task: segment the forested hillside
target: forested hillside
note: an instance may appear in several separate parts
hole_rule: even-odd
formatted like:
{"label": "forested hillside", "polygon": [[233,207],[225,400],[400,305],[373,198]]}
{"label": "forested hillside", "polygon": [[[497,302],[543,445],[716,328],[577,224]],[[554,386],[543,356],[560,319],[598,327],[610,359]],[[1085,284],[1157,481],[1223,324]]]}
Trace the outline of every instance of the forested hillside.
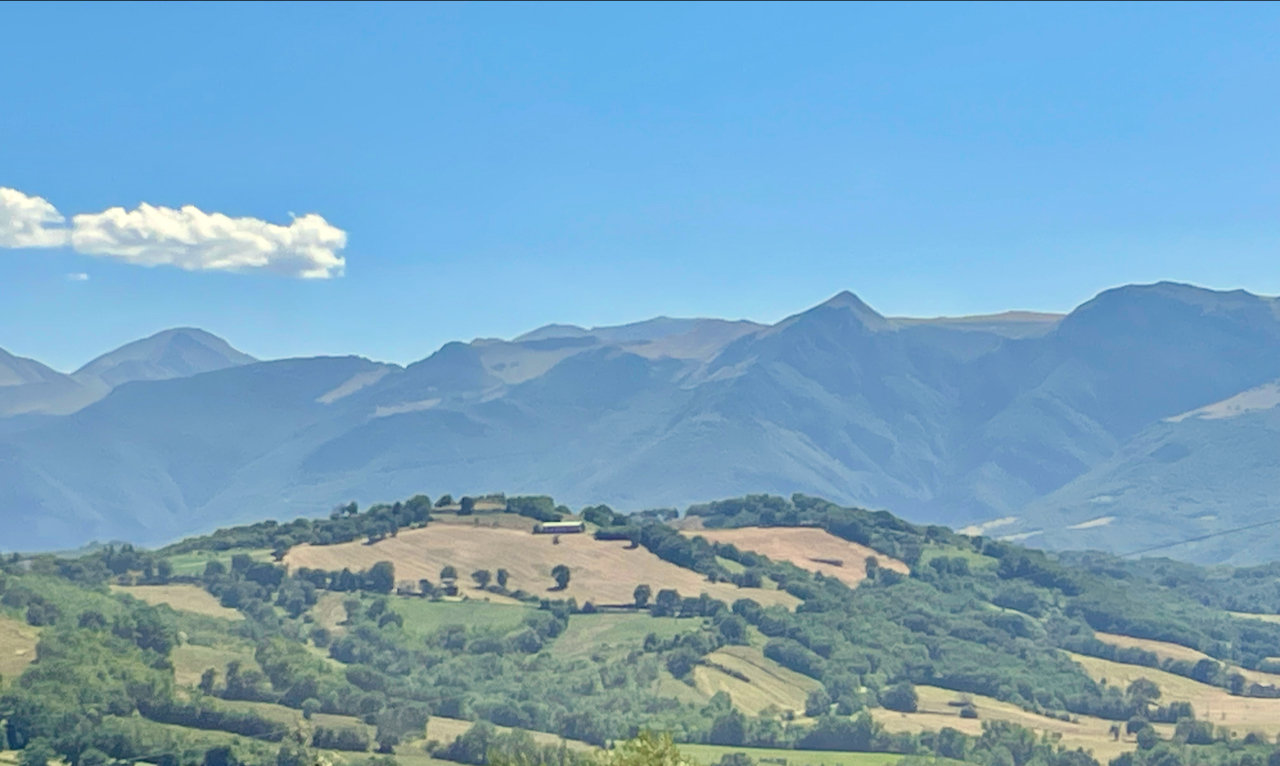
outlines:
{"label": "forested hillside", "polygon": [[[6,556],[0,578],[0,710],[5,742],[27,764],[58,754],[76,765],[143,760],[161,763],[310,763],[317,755],[344,762],[574,763],[646,729],[669,733],[702,763],[779,757],[795,763],[844,762],[818,753],[877,753],[886,758],[950,759],[989,766],[1262,764],[1272,757],[1280,731],[1280,584],[1273,567],[1211,571],[1165,560],[1128,561],[1094,554],[1049,554],[804,496],[754,496],[693,506],[679,519],[666,510],[627,516],[599,504],[574,512],[546,497],[418,497],[390,505],[338,507],[329,517],[231,528],[155,551],[110,546],[79,557]],[[559,520],[581,520],[585,532],[537,533]],[[322,567],[299,565],[303,551],[327,552]],[[586,551],[614,562],[613,573],[592,569]],[[772,559],[745,547],[778,539]],[[784,542],[823,539],[820,554]],[[708,541],[735,529],[744,546]],[[635,575],[619,598],[617,580]]]}

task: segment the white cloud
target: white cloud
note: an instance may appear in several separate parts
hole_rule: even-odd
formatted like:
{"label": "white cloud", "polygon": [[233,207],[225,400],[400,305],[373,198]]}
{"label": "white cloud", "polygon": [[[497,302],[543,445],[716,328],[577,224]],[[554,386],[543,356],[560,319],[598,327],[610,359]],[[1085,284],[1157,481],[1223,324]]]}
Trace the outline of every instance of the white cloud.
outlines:
{"label": "white cloud", "polygon": [[66,280],[74,282],[87,282],[90,278],[88,274],[83,272],[76,272],[66,274]]}
{"label": "white cloud", "polygon": [[315,213],[297,217],[287,227],[248,217],[234,218],[218,213],[207,213],[191,205],[176,209],[143,204],[131,212],[117,206],[100,213],[75,215],[72,220],[71,244],[79,252],[91,255],[113,257],[134,264],[147,266],[170,265],[190,271],[213,270],[240,271],[262,270],[293,277],[322,279],[342,275],[346,261],[337,253],[346,245],[346,234]]}
{"label": "white cloud", "polygon": [[60,246],[66,243],[68,232],[62,228],[53,228],[63,223],[65,219],[50,202],[40,197],[29,196],[15,189],[0,186],[0,248],[39,248]]}
{"label": "white cloud", "polygon": [[[98,213],[74,214],[69,228],[60,226],[66,221],[54,206],[42,198],[29,196],[16,190],[0,187],[0,248],[50,248],[69,244],[78,252],[144,266],[173,266],[190,271],[264,271],[297,278],[325,279],[343,275],[346,260],[339,254],[346,244],[347,234],[315,213],[293,218],[287,226],[249,217],[234,218],[220,213],[208,213],[190,205],[177,209],[143,203],[131,212],[117,206]],[[85,281],[71,274],[69,279]]]}

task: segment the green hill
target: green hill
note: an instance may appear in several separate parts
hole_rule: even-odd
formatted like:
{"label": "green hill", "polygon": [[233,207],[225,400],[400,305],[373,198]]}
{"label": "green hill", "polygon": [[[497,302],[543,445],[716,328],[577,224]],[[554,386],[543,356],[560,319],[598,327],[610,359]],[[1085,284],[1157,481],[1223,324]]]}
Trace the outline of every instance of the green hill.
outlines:
{"label": "green hill", "polygon": [[[7,747],[62,756],[73,764],[143,759],[167,763],[306,763],[318,753],[350,763],[391,755],[411,764],[431,758],[473,763],[573,763],[644,728],[669,732],[699,761],[737,753],[796,752],[795,763],[880,763],[903,758],[950,759],[994,766],[1087,766],[1103,755],[1143,766],[1160,752],[1209,764],[1235,764],[1280,733],[1264,721],[1280,690],[1266,682],[1280,652],[1280,624],[1232,615],[1228,610],[1280,613],[1280,579],[1269,569],[1211,571],[1165,561],[1130,562],[1095,554],[1049,554],[798,495],[792,498],[753,496],[691,507],[678,530],[656,514],[626,517],[601,506],[583,510],[595,533],[574,544],[612,549],[628,540],[636,557],[657,557],[678,579],[653,582],[629,604],[576,603],[549,581],[537,586],[505,577],[509,549],[494,549],[488,529],[513,530],[498,510],[479,512],[461,538],[455,509],[444,525],[425,496],[359,512],[353,505],[327,519],[241,526],[156,551],[109,547],[79,557],[5,558],[0,572],[0,619],[38,643],[37,659],[3,681],[0,703]],[[327,570],[284,567],[290,548],[304,544],[348,551],[352,540],[390,551],[401,537],[430,540],[435,529],[465,562],[492,551],[486,577],[465,569],[403,581],[390,561]],[[857,578],[834,572],[845,563],[825,556],[807,564],[794,550],[784,562],[697,535],[702,528],[814,527],[870,551]],[[551,499],[509,499],[507,508],[537,516],[555,512]],[[530,531],[528,539],[550,565],[559,546]],[[457,579],[478,585],[455,596]],[[1107,683],[1099,667],[1121,667]]]}

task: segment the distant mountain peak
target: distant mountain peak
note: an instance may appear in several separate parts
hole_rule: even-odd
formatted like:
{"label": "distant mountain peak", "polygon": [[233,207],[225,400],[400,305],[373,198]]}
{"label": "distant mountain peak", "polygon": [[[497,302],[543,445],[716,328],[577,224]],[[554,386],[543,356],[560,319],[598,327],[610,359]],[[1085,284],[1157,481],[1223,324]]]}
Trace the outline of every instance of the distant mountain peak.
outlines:
{"label": "distant mountain peak", "polygon": [[180,327],[168,329],[118,348],[91,361],[72,375],[78,379],[98,379],[112,387],[137,380],[159,380],[198,374],[257,362],[255,358],[234,348],[223,339],[199,328]]}
{"label": "distant mountain peak", "polygon": [[813,308],[784,320],[775,327],[782,328],[793,324],[802,319],[839,312],[850,314],[867,330],[878,331],[894,329],[893,323],[871,307],[850,291],[845,290],[840,292]]}

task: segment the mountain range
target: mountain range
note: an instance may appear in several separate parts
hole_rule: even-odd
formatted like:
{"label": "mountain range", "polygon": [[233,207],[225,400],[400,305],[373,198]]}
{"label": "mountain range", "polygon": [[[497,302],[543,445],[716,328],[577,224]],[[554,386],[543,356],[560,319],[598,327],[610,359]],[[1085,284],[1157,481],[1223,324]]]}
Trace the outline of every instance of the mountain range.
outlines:
{"label": "mountain range", "polygon": [[1153,549],[1196,561],[1244,563],[1273,558],[1280,531],[1272,504],[1280,463],[1280,300],[1162,282],[1109,289],[1066,315],[1015,312],[980,317],[886,318],[847,291],[771,326],[744,321],[660,318],[612,328],[549,325],[513,339],[449,343],[427,358],[404,367],[349,356],[257,361],[198,329],[172,330],[107,354],[68,376],[0,351],[0,549],[70,548],[96,538],[151,543],[252,519],[323,513],[338,502],[391,499],[419,493],[545,493],[571,504],[603,501],[623,510],[672,506],[746,492],[806,493],[1050,547],[1094,547],[1122,553]]}

